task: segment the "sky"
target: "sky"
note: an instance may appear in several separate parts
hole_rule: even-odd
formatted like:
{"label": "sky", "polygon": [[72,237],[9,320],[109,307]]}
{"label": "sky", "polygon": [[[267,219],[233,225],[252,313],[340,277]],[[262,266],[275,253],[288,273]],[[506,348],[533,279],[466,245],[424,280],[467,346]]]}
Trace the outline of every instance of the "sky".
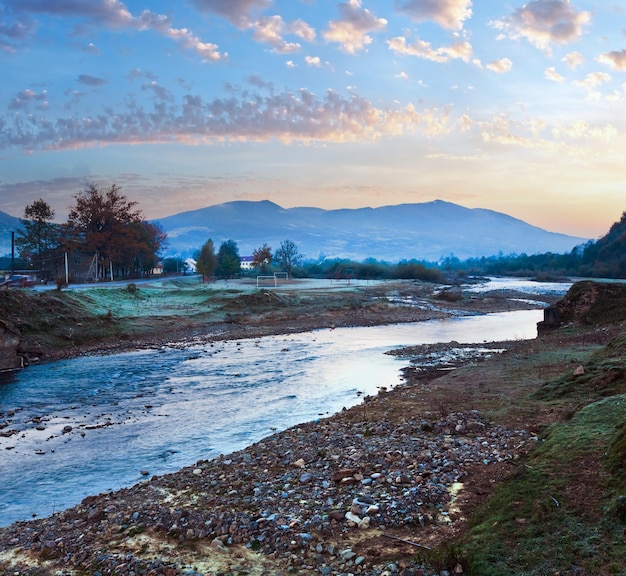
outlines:
{"label": "sky", "polygon": [[42,197],[55,211],[57,221],[64,221],[76,195],[91,182],[106,189],[115,183],[149,220],[234,200],[270,200],[284,207],[357,208],[444,200],[468,207],[497,210],[549,230],[587,238],[601,237],[626,209],[626,3],[621,1],[511,0],[179,0],[0,0],[0,210],[22,218],[25,206]]}

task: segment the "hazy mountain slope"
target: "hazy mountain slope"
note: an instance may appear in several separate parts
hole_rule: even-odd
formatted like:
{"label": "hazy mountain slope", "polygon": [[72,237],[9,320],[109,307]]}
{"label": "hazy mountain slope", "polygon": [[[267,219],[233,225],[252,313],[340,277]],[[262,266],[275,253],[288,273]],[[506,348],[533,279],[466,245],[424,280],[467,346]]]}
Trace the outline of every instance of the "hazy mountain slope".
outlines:
{"label": "hazy mountain slope", "polygon": [[252,202],[243,201],[231,202],[175,215],[158,220],[168,234],[170,245],[169,252],[188,255],[198,249],[210,237],[218,247],[222,241],[232,239],[237,242],[241,255],[247,255],[266,242],[275,250],[285,238],[294,241],[306,258],[339,257],[361,260],[369,257],[394,262],[404,259],[418,259],[435,260],[453,254],[460,258],[518,253],[568,252],[586,239],[546,231],[504,214],[484,209],[471,209],[439,200],[435,202],[356,209],[326,210],[308,207],[285,209],[270,201]]}
{"label": "hazy mountain slope", "polygon": [[16,231],[21,227],[21,223],[20,219],[9,215],[9,214],[0,211],[0,256],[10,255],[11,249],[11,232]]}

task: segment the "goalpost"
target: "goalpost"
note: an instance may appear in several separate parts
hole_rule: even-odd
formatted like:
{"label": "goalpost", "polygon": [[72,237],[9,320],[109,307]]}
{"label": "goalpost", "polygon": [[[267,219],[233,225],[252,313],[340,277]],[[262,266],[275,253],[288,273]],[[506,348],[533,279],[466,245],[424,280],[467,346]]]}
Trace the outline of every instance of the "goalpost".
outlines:
{"label": "goalpost", "polygon": [[256,287],[259,288],[261,284],[269,280],[270,281],[272,282],[274,287],[277,285],[275,276],[263,275],[257,275],[256,280]]}
{"label": "goalpost", "polygon": [[272,285],[276,288],[280,280],[288,281],[288,272],[276,272],[272,275],[257,275],[256,280],[256,287],[258,288],[262,285],[274,284]]}

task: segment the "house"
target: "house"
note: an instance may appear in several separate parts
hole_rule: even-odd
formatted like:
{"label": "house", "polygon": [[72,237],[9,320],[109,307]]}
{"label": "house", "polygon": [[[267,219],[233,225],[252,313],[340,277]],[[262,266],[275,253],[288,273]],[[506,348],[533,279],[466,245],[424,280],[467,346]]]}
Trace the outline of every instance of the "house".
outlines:
{"label": "house", "polygon": [[251,256],[244,256],[240,257],[240,267],[242,271],[246,271],[253,270],[255,267],[253,261],[253,257]]}

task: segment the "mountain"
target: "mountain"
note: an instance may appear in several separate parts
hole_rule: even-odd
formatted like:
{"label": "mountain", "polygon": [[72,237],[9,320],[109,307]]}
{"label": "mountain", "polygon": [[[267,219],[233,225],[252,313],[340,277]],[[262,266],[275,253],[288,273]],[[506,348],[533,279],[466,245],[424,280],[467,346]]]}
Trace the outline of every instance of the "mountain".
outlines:
{"label": "mountain", "polygon": [[369,257],[392,262],[408,259],[435,261],[452,254],[461,259],[475,257],[517,253],[533,254],[546,252],[565,253],[588,239],[550,232],[504,214],[484,209],[469,209],[449,202],[437,201],[370,208],[328,210],[306,207],[285,209],[269,201],[235,201],[177,214],[157,221],[169,236],[169,254],[191,255],[211,238],[217,249],[224,240],[236,240],[241,256],[249,255],[266,242],[275,251],[285,239],[293,241],[306,259],[343,258],[361,261]]}
{"label": "mountain", "polygon": [[6,256],[11,254],[11,232],[16,231],[21,227],[21,223],[20,219],[9,215],[9,214],[0,211],[0,256]]}
{"label": "mountain", "polygon": [[582,274],[598,277],[615,278],[626,278],[626,210],[622,215],[620,221],[613,224],[607,234],[585,248],[582,258],[582,266],[581,270]]}

